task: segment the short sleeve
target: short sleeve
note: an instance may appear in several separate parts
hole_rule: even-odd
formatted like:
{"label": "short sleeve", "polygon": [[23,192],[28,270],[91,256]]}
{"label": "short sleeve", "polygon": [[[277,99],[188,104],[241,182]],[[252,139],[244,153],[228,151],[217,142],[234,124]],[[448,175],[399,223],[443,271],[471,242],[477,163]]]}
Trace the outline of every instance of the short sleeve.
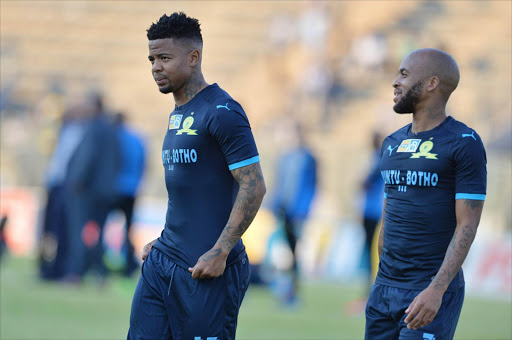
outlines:
{"label": "short sleeve", "polygon": [[235,100],[231,100],[226,103],[212,107],[213,113],[208,129],[210,133],[219,145],[224,155],[230,171],[254,163],[259,162],[259,156],[255,142],[247,116],[240,105]]}
{"label": "short sleeve", "polygon": [[456,149],[454,153],[455,161],[455,199],[485,200],[486,194],[487,173],[486,168],[487,163],[485,150],[482,142],[479,136],[475,133],[465,137],[462,137],[461,142],[456,144]]}

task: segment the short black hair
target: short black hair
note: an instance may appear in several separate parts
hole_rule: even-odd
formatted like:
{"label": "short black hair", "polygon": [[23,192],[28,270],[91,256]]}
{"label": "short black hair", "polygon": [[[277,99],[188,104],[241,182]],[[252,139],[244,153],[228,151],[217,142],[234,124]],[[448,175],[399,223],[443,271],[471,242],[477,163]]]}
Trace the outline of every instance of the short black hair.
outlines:
{"label": "short black hair", "polygon": [[152,23],[152,24],[147,31],[147,36],[148,40],[166,39],[169,38],[180,40],[184,39],[193,41],[202,44],[203,42],[201,32],[200,25],[197,19],[188,16],[183,12],[175,12],[169,16],[165,14],[158,19],[157,23]]}

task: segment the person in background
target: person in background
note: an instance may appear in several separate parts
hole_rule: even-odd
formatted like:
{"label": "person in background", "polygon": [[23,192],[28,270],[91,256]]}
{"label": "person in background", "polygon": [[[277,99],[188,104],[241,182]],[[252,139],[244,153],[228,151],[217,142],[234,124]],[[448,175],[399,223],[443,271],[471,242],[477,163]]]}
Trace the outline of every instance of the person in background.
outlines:
{"label": "person in background", "polygon": [[45,206],[39,257],[40,277],[45,280],[60,280],[67,274],[66,263],[70,245],[68,241],[68,224],[67,206],[70,197],[66,182],[68,174],[68,167],[70,160],[82,139],[85,131],[84,113],[84,106],[74,105],[69,108],[62,118],[62,122],[56,146],[51,157],[46,173],[45,185],[47,192],[47,201]]}
{"label": "person in background", "polygon": [[136,199],[144,173],[146,159],[144,142],[138,134],[126,125],[126,115],[120,112],[114,115],[114,122],[119,140],[121,155],[121,165],[116,182],[117,196],[112,209],[121,211],[125,217],[125,234],[122,249],[124,260],[123,276],[130,277],[139,267],[139,263],[135,256],[134,247],[130,238],[130,232],[133,220],[133,213]]}
{"label": "person in background", "polygon": [[317,187],[317,162],[311,149],[307,146],[302,125],[298,122],[293,122],[292,139],[290,147],[280,158],[277,163],[277,168],[272,205],[277,218],[284,227],[286,238],[292,254],[292,259],[291,274],[292,280],[290,289],[284,296],[284,303],[287,305],[293,305],[297,303],[297,292],[299,284],[299,274],[297,256],[296,250],[298,241],[302,234],[304,226],[310,211]]}
{"label": "person in background", "polygon": [[119,142],[115,127],[104,109],[101,94],[90,94],[80,101],[89,119],[83,137],[70,160],[68,168],[67,184],[70,196],[68,215],[68,237],[69,255],[67,259],[67,272],[64,280],[71,283],[79,283],[89,269],[95,269],[100,283],[105,281],[107,274],[107,270],[103,260],[104,249],[103,238],[103,228],[108,214],[115,200],[117,191],[117,177],[121,164],[121,154]]}
{"label": "person in background", "polygon": [[365,234],[365,241],[362,258],[364,261],[365,266],[368,270],[367,287],[365,288],[364,297],[352,301],[348,306],[348,313],[352,315],[358,315],[364,311],[366,303],[373,281],[374,272],[372,257],[372,246],[376,229],[381,220],[382,216],[384,189],[384,184],[380,170],[380,153],[383,137],[379,131],[374,131],[371,136],[371,146],[372,148],[370,169],[366,177],[362,183],[361,187],[364,197],[364,202],[361,221]]}

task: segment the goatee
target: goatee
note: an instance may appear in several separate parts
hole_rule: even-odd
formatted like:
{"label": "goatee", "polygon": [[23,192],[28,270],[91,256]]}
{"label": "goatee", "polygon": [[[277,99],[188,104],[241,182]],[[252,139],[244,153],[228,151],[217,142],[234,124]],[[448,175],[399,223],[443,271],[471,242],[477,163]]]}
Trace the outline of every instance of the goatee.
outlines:
{"label": "goatee", "polygon": [[396,113],[403,114],[414,113],[416,104],[419,102],[421,91],[423,85],[423,81],[421,80],[414,84],[411,88],[393,107],[393,108]]}

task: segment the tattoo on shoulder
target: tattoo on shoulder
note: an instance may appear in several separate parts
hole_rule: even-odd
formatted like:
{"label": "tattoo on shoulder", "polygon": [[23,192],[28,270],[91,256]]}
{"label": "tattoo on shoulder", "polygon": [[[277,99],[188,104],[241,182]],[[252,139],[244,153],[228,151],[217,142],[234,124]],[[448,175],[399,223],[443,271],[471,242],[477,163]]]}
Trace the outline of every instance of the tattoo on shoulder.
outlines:
{"label": "tattoo on shoulder", "polygon": [[466,206],[474,210],[474,209],[478,209],[483,207],[484,203],[484,201],[478,200],[465,200],[465,202],[464,202]]}

